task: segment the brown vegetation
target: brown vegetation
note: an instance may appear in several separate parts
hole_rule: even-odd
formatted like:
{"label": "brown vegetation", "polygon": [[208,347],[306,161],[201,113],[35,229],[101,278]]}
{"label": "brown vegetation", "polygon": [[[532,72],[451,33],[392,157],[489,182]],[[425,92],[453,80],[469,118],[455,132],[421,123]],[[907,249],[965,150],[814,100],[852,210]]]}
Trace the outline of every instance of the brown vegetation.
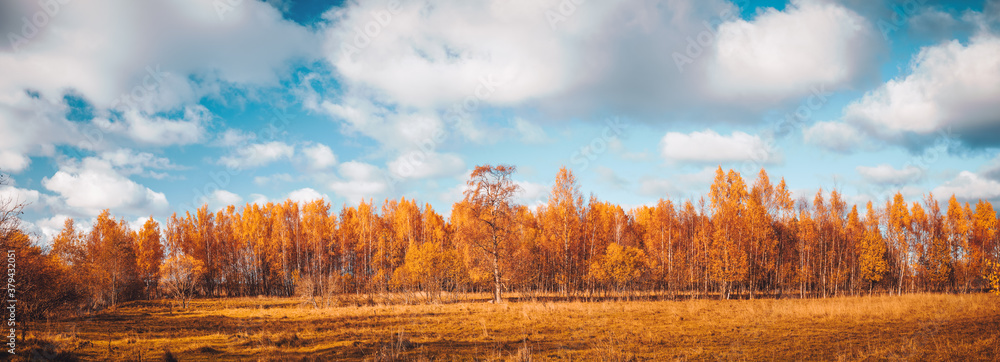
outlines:
{"label": "brown vegetation", "polygon": [[257,298],[195,299],[187,310],[174,309],[168,301],[134,302],[90,316],[46,324],[31,347],[49,347],[47,353],[88,360],[159,360],[168,352],[178,360],[533,360],[566,359],[618,361],[639,360],[885,360],[991,360],[1000,353],[1000,297],[987,294],[956,295],[924,294],[798,299],[643,301],[559,302],[531,301],[494,304],[481,302],[492,298],[490,294],[448,296],[467,300],[443,304],[392,305],[384,303],[401,302],[403,296],[343,297],[339,307],[317,308],[293,298]]}

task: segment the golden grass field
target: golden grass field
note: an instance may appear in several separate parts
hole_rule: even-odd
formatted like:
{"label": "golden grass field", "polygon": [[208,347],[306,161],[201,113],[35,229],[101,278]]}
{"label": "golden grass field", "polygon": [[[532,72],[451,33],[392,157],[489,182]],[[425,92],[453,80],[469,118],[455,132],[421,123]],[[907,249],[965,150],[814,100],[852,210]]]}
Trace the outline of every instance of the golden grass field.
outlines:
{"label": "golden grass field", "polygon": [[540,360],[560,359],[617,361],[650,360],[996,360],[1000,354],[1000,297],[987,294],[960,295],[921,294],[898,296],[851,297],[800,299],[567,302],[512,302],[496,305],[479,301],[406,305],[358,305],[318,308],[293,298],[197,299],[186,310],[179,310],[172,301],[135,302],[90,316],[37,324],[27,347],[48,346],[42,356],[84,360],[164,360],[168,354],[179,360]]}

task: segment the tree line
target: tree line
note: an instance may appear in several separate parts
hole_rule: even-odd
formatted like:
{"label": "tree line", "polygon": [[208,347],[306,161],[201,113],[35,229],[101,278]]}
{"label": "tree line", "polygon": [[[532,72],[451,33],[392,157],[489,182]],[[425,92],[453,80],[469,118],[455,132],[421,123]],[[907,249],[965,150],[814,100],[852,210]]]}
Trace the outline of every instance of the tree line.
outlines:
{"label": "tree line", "polygon": [[420,205],[413,199],[385,200],[379,205],[370,200],[333,210],[326,200],[298,203],[290,201],[229,206],[214,212],[205,205],[196,210],[170,216],[162,226],[150,217],[139,230],[132,230],[124,219],[115,219],[107,209],[98,216],[89,230],[80,230],[70,218],[48,251],[30,244],[28,236],[15,225],[1,235],[5,246],[33,251],[45,283],[36,300],[91,311],[127,301],[172,295],[177,297],[300,296],[315,300],[343,294],[419,292],[431,298],[445,292],[490,292],[498,302],[504,292],[557,293],[572,298],[640,292],[676,298],[822,297],[868,293],[977,292],[1000,287],[1000,239],[997,215],[989,201],[959,203],[953,195],[944,206],[931,194],[908,203],[900,192],[881,205],[849,205],[837,189],[794,200],[783,179],[773,185],[763,168],[751,185],[737,172],[718,168],[708,196],[679,202],[661,198],[656,204],[629,209],[591,196],[585,199],[571,170],[560,168],[546,204],[533,208],[515,202],[520,187],[512,180],[514,166],[483,166],[473,170],[462,200],[454,204],[447,220],[428,204]]}

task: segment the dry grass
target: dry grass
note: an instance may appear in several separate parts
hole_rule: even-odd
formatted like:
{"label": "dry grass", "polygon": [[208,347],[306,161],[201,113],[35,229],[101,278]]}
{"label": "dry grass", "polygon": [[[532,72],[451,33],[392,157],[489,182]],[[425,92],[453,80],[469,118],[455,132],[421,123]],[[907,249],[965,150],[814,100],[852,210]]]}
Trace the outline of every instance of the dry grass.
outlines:
{"label": "dry grass", "polygon": [[34,336],[33,348],[48,347],[48,353],[88,360],[163,360],[168,352],[178,360],[362,360],[385,361],[410,360],[522,360],[575,359],[608,361],[679,360],[992,360],[1000,354],[1000,297],[989,295],[922,295],[832,298],[804,300],[757,300],[723,301],[711,300],[604,302],[518,302],[495,305],[476,301],[440,304],[388,305],[378,301],[360,303],[342,300],[339,307],[315,308],[295,299],[258,298],[195,300],[187,310],[178,310],[165,301],[137,302],[87,318],[50,323]]}

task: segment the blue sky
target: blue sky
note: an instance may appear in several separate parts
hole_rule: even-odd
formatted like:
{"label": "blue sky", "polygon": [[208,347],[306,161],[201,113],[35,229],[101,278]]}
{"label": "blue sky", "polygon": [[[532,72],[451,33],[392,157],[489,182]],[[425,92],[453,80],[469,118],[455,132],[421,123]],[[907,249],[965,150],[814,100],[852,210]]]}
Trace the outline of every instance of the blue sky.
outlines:
{"label": "blue sky", "polygon": [[558,168],[565,165],[576,174],[583,192],[630,208],[663,198],[688,199],[705,195],[716,167],[737,169],[751,182],[763,166],[774,181],[783,176],[796,196],[811,199],[818,189],[840,189],[852,203],[880,202],[899,189],[912,202],[930,192],[943,199],[954,193],[961,201],[1000,200],[1000,2],[878,1],[536,1],[532,0],[363,2],[190,0],[165,2],[5,2],[0,10],[0,70],[0,170],[11,177],[0,196],[28,202],[24,223],[45,244],[69,217],[87,226],[103,208],[134,223],[150,215],[161,221],[205,203],[215,210],[228,204],[325,198],[337,208],[365,199],[415,198],[446,214],[460,198],[466,176],[476,164],[516,164],[524,204],[543,205]]}

